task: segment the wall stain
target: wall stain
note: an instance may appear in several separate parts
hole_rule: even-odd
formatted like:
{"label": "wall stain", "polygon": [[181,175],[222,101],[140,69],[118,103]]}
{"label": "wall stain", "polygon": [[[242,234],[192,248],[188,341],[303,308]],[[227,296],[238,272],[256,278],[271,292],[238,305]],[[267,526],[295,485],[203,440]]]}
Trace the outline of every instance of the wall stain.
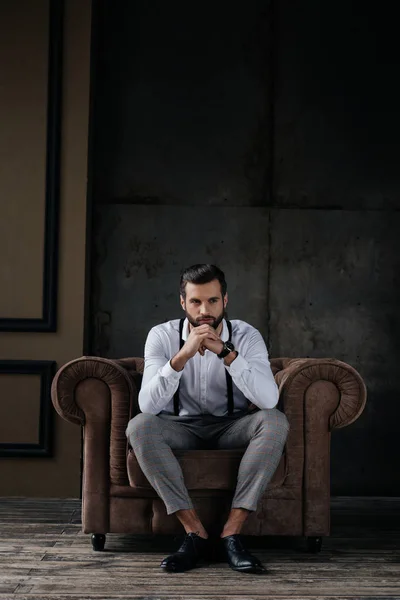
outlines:
{"label": "wall stain", "polygon": [[133,277],[140,269],[144,268],[148,279],[156,278],[158,274],[162,271],[165,266],[165,256],[171,253],[161,254],[162,250],[156,238],[151,242],[144,242],[136,236],[132,236],[128,242],[128,255],[124,262],[123,269],[125,277],[129,279]]}

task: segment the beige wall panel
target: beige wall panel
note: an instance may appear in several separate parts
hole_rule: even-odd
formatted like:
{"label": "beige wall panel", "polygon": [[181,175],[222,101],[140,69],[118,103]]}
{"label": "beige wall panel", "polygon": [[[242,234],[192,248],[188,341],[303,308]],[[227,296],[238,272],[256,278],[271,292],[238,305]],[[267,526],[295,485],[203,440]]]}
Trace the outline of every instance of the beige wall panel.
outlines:
{"label": "beige wall panel", "polygon": [[45,190],[46,148],[46,128],[49,9],[49,0],[1,0],[0,5],[0,113],[2,117],[0,140],[0,197],[1,207],[0,230],[0,317],[5,318],[40,318],[42,314],[42,304]]}
{"label": "beige wall panel", "polygon": [[[82,354],[83,344],[85,263],[87,151],[89,101],[90,0],[68,0],[65,4],[64,29],[63,113],[62,134],[61,175],[60,239],[58,329],[56,333],[0,333],[0,358],[15,359],[55,360],[59,366]],[[54,422],[54,458],[4,459],[0,462],[0,495],[12,495],[60,497],[78,497],[80,484],[79,462],[80,452],[80,428],[62,420],[56,415]]]}
{"label": "beige wall panel", "polygon": [[0,443],[39,443],[40,396],[41,384],[41,377],[38,375],[28,375],[0,374]]}

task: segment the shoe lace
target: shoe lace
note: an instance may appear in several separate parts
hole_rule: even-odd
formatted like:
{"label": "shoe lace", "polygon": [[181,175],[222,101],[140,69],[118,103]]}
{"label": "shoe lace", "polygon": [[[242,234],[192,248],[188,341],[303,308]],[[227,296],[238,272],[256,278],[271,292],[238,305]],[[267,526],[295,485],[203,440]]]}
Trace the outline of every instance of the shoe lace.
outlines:
{"label": "shoe lace", "polygon": [[195,550],[196,552],[195,539],[193,535],[194,534],[186,534],[182,544],[179,551],[183,552],[190,548]]}

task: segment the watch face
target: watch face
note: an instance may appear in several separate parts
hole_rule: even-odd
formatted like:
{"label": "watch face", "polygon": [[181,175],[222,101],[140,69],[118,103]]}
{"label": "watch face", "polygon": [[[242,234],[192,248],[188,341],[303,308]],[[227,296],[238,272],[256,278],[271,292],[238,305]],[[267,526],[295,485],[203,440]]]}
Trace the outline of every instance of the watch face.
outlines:
{"label": "watch face", "polygon": [[225,347],[230,350],[228,351],[231,352],[235,349],[233,343],[228,341],[225,343]]}

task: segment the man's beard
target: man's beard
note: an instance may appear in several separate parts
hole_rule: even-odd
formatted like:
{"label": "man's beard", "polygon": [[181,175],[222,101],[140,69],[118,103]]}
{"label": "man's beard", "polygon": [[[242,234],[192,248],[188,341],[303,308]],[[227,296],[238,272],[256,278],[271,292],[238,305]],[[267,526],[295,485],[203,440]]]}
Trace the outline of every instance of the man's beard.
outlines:
{"label": "man's beard", "polygon": [[211,323],[208,324],[216,330],[226,315],[225,309],[223,309],[222,313],[217,317],[211,317],[213,316],[206,317],[202,317],[197,320],[193,319],[188,313],[185,309],[186,318],[193,327],[197,327],[201,325],[201,319],[208,318],[213,319],[215,320]]}

